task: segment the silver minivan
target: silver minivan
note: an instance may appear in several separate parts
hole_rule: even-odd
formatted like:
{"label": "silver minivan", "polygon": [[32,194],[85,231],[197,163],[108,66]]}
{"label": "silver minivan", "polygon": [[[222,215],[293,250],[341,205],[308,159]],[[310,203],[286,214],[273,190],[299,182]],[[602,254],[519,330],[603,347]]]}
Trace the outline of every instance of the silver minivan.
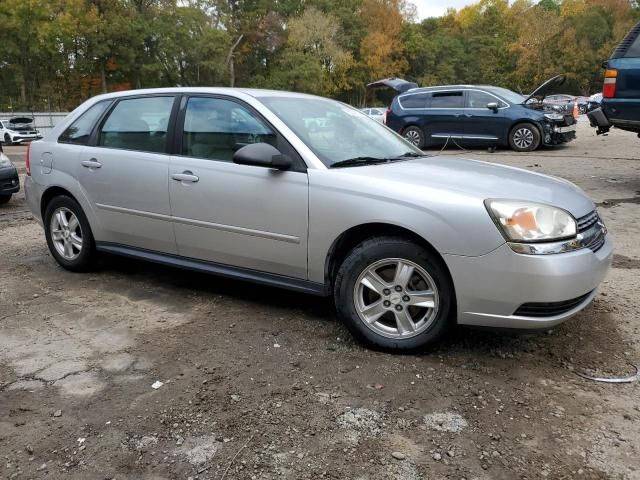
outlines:
{"label": "silver minivan", "polygon": [[27,159],[26,198],[33,213],[42,224],[51,254],[62,267],[74,271],[88,271],[100,251],[334,298],[338,315],[357,339],[384,350],[416,351],[436,342],[453,324],[530,329],[548,329],[577,313],[591,302],[610,265],[613,247],[593,202],[577,187],[562,179],[489,163],[426,154],[384,126],[343,103],[309,95],[276,91],[217,88],[176,88],[122,92],[98,96],[84,103],[42,140],[31,143]]}

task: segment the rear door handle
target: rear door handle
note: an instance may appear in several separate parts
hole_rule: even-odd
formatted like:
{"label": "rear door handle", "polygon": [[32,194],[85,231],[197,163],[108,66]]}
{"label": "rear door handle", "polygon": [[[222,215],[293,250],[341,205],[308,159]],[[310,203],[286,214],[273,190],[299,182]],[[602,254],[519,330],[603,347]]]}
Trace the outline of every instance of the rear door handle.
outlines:
{"label": "rear door handle", "polygon": [[182,173],[171,174],[172,179],[176,180],[177,181],[194,183],[199,181],[199,177],[195,175],[190,171],[185,171]]}
{"label": "rear door handle", "polygon": [[89,160],[85,160],[81,162],[82,166],[88,168],[101,168],[102,164],[99,162],[94,158],[93,158]]}

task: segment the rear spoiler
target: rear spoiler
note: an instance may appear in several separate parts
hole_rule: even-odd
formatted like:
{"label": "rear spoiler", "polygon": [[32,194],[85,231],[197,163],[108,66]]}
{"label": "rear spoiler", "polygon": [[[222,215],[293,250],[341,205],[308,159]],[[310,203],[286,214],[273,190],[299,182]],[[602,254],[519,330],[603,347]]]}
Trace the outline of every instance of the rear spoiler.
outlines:
{"label": "rear spoiler", "polygon": [[383,79],[367,84],[367,88],[390,88],[400,93],[402,93],[414,88],[418,88],[418,85],[416,83],[407,81],[403,79],[392,77]]}

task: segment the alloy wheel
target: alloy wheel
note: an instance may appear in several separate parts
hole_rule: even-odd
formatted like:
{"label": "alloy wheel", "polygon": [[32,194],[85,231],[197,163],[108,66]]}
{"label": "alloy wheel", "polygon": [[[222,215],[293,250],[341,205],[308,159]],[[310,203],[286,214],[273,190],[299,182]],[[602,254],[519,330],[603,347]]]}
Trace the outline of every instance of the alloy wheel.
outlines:
{"label": "alloy wheel", "polygon": [[395,339],[404,339],[416,336],[428,329],[433,323],[438,312],[439,296],[434,280],[425,269],[415,263],[405,259],[393,258],[378,261],[367,267],[359,276],[354,286],[354,300],[356,311],[361,321],[374,332],[385,337]]}
{"label": "alloy wheel", "polygon": [[408,141],[415,146],[419,145],[421,140],[419,132],[415,130],[407,130],[409,131],[405,132],[404,137]]}
{"label": "alloy wheel", "polygon": [[533,144],[534,140],[534,135],[532,131],[528,128],[520,128],[515,131],[513,137],[513,141],[516,146],[521,149],[527,149]]}
{"label": "alloy wheel", "polygon": [[58,254],[66,260],[72,261],[76,259],[82,251],[83,245],[83,235],[80,223],[76,215],[70,210],[64,207],[57,208],[51,217],[50,226],[50,233],[53,244]]}

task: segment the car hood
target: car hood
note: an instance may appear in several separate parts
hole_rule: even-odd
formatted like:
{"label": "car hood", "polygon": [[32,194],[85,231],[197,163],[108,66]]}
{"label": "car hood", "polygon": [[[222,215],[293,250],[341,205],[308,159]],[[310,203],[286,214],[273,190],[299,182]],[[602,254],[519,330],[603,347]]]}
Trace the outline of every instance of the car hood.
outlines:
{"label": "car hood", "polygon": [[541,100],[546,96],[555,93],[557,93],[556,89],[563,85],[566,80],[566,75],[558,75],[549,79],[533,91],[525,101],[524,104],[528,101],[533,98],[537,98]]}
{"label": "car hood", "polygon": [[593,201],[578,187],[566,180],[518,168],[474,160],[470,160],[447,156],[437,156],[385,164],[349,168],[349,173],[371,177],[401,184],[405,192],[409,186],[411,191],[418,191],[422,188],[427,189],[432,193],[439,190],[458,194],[463,197],[472,197],[483,201],[490,198],[497,198],[525,200],[548,204],[565,209],[578,218],[590,213],[595,207]]}

